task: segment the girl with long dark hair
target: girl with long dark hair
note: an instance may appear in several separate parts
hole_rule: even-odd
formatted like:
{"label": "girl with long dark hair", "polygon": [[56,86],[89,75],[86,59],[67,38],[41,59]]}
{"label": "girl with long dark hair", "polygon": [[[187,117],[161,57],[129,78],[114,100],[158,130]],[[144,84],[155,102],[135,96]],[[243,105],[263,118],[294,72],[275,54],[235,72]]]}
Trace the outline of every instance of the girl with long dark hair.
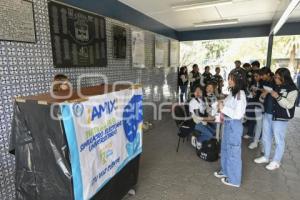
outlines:
{"label": "girl with long dark hair", "polygon": [[242,170],[241,147],[243,130],[242,119],[246,111],[246,105],[247,105],[245,92],[246,86],[246,80],[242,73],[238,70],[233,70],[229,75],[228,81],[230,92],[226,98],[223,103],[219,102],[219,109],[224,116],[224,131],[222,139],[221,150],[221,170],[213,174],[218,178],[221,178],[222,183],[229,186],[236,187],[240,187],[241,184]]}
{"label": "girl with long dark hair", "polygon": [[[262,137],[264,146],[264,156],[263,156],[254,160],[257,163],[270,163],[265,167],[269,170],[274,170],[280,168],[282,158],[284,153],[285,145],[285,137],[288,124],[288,121],[294,117],[295,107],[296,100],[298,95],[298,90],[292,79],[290,72],[287,68],[279,68],[275,73],[274,78],[275,84],[272,90],[268,91],[268,92],[272,99],[272,110],[271,121],[266,128],[264,120],[263,135]],[[273,138],[275,138],[276,147],[275,148],[275,152],[272,161],[270,162],[271,153]]]}
{"label": "girl with long dark hair", "polygon": [[186,95],[188,84],[188,75],[187,68],[188,67],[184,66],[180,68],[178,78],[178,83],[180,90],[180,102],[183,103],[184,101],[184,97],[186,97]]}

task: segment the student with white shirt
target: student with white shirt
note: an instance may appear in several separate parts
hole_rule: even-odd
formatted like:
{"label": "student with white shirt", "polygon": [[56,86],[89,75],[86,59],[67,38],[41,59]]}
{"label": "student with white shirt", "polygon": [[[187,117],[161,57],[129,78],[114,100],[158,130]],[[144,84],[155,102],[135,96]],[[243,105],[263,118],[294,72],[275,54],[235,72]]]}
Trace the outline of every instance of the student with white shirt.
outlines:
{"label": "student with white shirt", "polygon": [[207,122],[211,122],[215,120],[215,118],[208,115],[206,111],[206,106],[205,102],[203,98],[203,92],[200,87],[201,86],[196,86],[194,89],[193,93],[193,97],[189,104],[189,110],[194,121],[196,125],[195,126],[195,130],[200,132],[200,134],[198,138],[197,137],[198,142],[202,143],[203,142],[212,139],[215,135],[215,129],[208,124]]}
{"label": "student with white shirt", "polygon": [[245,92],[244,90],[246,86],[246,81],[243,75],[239,71],[235,70],[229,74],[228,82],[230,90],[230,93],[223,102],[219,102],[219,108],[220,112],[224,115],[224,131],[222,139],[221,148],[221,170],[213,174],[218,178],[221,178],[222,183],[229,186],[236,187],[240,187],[241,183],[242,170],[241,147],[243,130],[242,119],[246,111],[246,105],[247,105]]}

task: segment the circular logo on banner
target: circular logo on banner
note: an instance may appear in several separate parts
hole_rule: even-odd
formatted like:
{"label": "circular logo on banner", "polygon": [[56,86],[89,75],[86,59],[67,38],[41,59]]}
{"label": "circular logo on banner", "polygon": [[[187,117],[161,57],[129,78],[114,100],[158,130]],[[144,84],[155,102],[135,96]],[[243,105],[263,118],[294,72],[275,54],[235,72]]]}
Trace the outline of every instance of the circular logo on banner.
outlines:
{"label": "circular logo on banner", "polygon": [[74,103],[72,109],[73,107],[73,112],[76,117],[81,117],[83,114],[84,108],[83,104],[79,103]]}
{"label": "circular logo on banner", "polygon": [[123,125],[125,134],[128,141],[132,143],[136,138],[137,133],[139,124],[141,123],[143,119],[142,113],[142,96],[140,95],[134,95],[127,105],[125,106],[123,114]]}

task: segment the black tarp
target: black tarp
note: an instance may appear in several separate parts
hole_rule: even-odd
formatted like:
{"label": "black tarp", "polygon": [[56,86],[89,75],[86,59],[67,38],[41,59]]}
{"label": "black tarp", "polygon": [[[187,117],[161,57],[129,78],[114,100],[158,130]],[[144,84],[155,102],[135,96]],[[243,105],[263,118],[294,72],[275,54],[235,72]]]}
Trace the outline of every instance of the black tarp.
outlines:
{"label": "black tarp", "polygon": [[[73,191],[71,169],[69,158],[68,148],[63,128],[60,120],[54,120],[51,116],[51,105],[40,105],[36,101],[26,100],[26,103],[20,102],[14,104],[14,113],[11,138],[10,143],[10,152],[15,154],[16,170],[15,178],[16,196],[17,200],[55,200],[59,199],[66,200],[73,199]],[[114,177],[97,193],[93,199],[110,200],[119,200],[132,188],[136,185],[138,179],[139,163],[140,155],[134,159]],[[59,108],[54,106],[53,111],[54,116],[59,115]]]}

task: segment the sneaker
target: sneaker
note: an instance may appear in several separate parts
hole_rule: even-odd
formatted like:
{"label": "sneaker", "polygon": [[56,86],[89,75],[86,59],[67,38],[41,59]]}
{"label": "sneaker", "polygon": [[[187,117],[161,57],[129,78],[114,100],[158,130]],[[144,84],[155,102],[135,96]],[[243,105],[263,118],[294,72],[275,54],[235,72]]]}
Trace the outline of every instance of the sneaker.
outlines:
{"label": "sneaker", "polygon": [[251,137],[250,136],[246,134],[246,135],[243,136],[244,139],[250,139]]}
{"label": "sneaker", "polygon": [[196,148],[197,144],[196,145],[197,138],[194,136],[192,136],[191,139],[191,143],[194,148]]}
{"label": "sneaker", "polygon": [[225,173],[224,175],[222,171],[217,171],[219,172],[215,172],[214,175],[215,177],[220,178],[225,178],[226,177]]}
{"label": "sneaker", "polygon": [[258,164],[269,163],[269,159],[268,159],[263,156],[262,157],[255,159],[254,162]]}
{"label": "sneaker", "polygon": [[228,186],[235,187],[239,188],[240,186],[241,185],[237,185],[229,183],[227,178],[222,178],[221,180],[223,184],[227,185]]}
{"label": "sneaker", "polygon": [[202,148],[202,143],[197,141],[196,142],[196,149],[199,150]]}
{"label": "sneaker", "polygon": [[274,161],[273,161],[265,167],[267,168],[265,169],[272,171],[277,169],[280,168],[280,164],[278,162]]}
{"label": "sneaker", "polygon": [[131,196],[135,196],[136,193],[134,189],[130,189],[128,192],[129,195]]}
{"label": "sneaker", "polygon": [[258,146],[258,142],[254,141],[256,142],[253,142],[247,147],[252,150],[252,149],[256,149]]}

